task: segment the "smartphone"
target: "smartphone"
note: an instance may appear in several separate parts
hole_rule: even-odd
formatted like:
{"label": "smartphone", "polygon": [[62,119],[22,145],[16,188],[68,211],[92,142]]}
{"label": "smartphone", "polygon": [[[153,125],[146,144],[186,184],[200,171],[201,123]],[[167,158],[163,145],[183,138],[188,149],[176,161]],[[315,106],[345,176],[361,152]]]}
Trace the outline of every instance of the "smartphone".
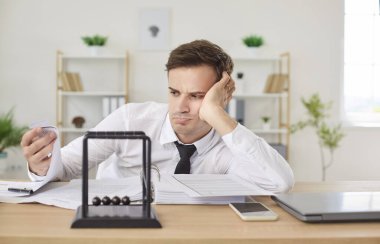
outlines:
{"label": "smartphone", "polygon": [[240,217],[242,219],[246,221],[271,221],[276,220],[278,219],[278,215],[263,204],[258,202],[249,202],[245,203],[230,203],[229,205]]}

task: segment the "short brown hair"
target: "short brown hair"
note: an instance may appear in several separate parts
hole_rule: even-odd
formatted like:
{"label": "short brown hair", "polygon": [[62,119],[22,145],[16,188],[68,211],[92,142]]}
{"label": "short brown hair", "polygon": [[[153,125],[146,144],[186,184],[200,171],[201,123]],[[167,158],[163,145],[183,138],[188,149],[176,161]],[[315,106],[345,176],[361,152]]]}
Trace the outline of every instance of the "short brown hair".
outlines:
{"label": "short brown hair", "polygon": [[214,68],[216,72],[217,76],[217,81],[221,80],[223,71],[226,71],[230,76],[233,69],[233,62],[231,58],[222,48],[217,45],[206,40],[196,40],[189,43],[183,44],[171,51],[168,61],[166,65],[166,70],[169,71],[176,68],[182,67],[186,67],[197,66],[205,64],[210,66]]}

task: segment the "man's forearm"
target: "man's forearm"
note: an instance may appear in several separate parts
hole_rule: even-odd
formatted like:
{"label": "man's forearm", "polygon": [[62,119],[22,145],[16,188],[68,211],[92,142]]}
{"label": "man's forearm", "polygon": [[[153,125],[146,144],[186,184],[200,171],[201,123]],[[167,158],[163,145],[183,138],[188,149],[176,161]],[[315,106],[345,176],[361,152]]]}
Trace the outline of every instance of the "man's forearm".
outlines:
{"label": "man's forearm", "polygon": [[227,134],[232,132],[236,127],[237,126],[237,122],[232,118],[229,115],[222,107],[216,106],[217,107],[209,108],[209,110],[204,114],[207,114],[207,117],[205,119],[207,123],[215,129],[220,136],[223,136]]}

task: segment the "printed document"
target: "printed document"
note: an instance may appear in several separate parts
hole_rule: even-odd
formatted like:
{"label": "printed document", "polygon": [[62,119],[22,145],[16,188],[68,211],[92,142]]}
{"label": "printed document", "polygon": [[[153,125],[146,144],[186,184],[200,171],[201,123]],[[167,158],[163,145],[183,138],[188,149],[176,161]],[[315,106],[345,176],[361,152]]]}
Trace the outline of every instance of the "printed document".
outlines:
{"label": "printed document", "polygon": [[[34,192],[49,182],[56,180],[56,172],[62,172],[62,169],[59,167],[63,167],[61,163],[61,158],[60,149],[61,149],[58,129],[56,127],[48,125],[46,122],[37,122],[30,126],[31,128],[42,127],[43,129],[43,134],[51,131],[56,133],[57,137],[54,143],[50,167],[48,171],[46,176],[43,177],[41,181],[29,182],[20,182],[4,181],[0,182],[0,196],[23,196],[30,195],[30,192]],[[9,192],[7,188],[20,189],[20,192]]]}

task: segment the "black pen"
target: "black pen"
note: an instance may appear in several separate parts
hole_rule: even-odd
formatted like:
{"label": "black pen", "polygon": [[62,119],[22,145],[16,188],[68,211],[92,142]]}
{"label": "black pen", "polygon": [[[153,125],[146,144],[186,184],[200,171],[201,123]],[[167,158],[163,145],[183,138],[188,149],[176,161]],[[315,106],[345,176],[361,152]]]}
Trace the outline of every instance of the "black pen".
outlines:
{"label": "black pen", "polygon": [[12,192],[25,193],[32,194],[33,192],[33,190],[32,189],[24,188],[8,188],[8,191]]}

